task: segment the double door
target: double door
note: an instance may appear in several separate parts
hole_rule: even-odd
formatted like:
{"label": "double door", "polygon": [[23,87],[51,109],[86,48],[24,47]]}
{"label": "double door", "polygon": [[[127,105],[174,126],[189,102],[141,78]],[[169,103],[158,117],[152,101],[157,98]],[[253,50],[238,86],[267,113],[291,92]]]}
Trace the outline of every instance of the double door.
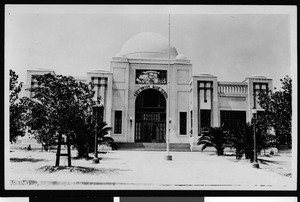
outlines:
{"label": "double door", "polygon": [[151,113],[147,112],[149,113],[143,113],[137,114],[137,118],[138,117],[142,118],[136,120],[135,133],[135,142],[165,142],[166,126],[166,122],[161,120],[161,116],[162,117],[166,115],[162,113]]}

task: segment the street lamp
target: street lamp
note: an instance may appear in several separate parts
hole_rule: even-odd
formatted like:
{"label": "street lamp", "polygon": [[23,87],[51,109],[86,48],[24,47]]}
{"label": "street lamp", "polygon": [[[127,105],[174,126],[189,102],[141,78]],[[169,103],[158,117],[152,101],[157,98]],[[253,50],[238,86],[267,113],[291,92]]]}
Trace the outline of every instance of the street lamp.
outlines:
{"label": "street lamp", "polygon": [[253,127],[253,132],[254,148],[254,160],[252,166],[255,168],[259,168],[259,166],[257,158],[256,140],[256,119],[257,111],[254,107],[254,109],[252,109],[253,118],[254,122]]}
{"label": "street lamp", "polygon": [[169,140],[170,136],[171,124],[172,121],[170,117],[169,124],[169,131],[167,133],[166,144],[167,142],[167,153],[166,160],[170,160],[171,162],[172,158],[172,154],[171,156],[169,152],[170,151],[169,146]]}
{"label": "street lamp", "polygon": [[98,151],[98,120],[99,122],[98,118],[98,114],[101,107],[96,105],[96,106],[93,107],[93,112],[95,119],[96,123],[95,124],[95,138],[94,153],[93,163],[97,164],[98,162],[99,164]]}

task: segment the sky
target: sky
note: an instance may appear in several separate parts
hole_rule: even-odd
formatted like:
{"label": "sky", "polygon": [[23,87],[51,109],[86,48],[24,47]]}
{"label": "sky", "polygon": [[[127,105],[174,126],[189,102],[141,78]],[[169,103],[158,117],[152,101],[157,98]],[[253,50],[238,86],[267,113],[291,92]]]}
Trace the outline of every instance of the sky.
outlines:
{"label": "sky", "polygon": [[5,12],[5,70],[12,69],[19,75],[20,81],[26,82],[26,70],[33,68],[45,68],[54,70],[58,74],[85,77],[87,72],[97,69],[110,70],[110,62],[113,56],[117,54],[128,39],[141,32],[155,32],[168,38],[168,14],[171,13],[171,42],[180,54],[184,54],[191,62],[193,66],[193,74],[206,73],[216,75],[219,81],[229,81],[242,82],[247,76],[258,75],[265,76],[273,79],[274,86],[281,87],[280,79],[287,75],[292,76],[296,68],[295,54],[296,46],[296,35],[295,30],[296,9],[292,7],[244,6],[107,6],[99,5],[95,6],[45,5],[6,5]]}

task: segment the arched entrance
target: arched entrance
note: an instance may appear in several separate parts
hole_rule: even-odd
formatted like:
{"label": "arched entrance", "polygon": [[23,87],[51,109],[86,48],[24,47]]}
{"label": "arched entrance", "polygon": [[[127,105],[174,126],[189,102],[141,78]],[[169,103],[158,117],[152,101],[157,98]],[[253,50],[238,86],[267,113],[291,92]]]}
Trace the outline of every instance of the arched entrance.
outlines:
{"label": "arched entrance", "polygon": [[166,99],[160,91],[153,89],[146,89],[139,94],[136,99],[135,106],[135,142],[165,142],[166,132]]}

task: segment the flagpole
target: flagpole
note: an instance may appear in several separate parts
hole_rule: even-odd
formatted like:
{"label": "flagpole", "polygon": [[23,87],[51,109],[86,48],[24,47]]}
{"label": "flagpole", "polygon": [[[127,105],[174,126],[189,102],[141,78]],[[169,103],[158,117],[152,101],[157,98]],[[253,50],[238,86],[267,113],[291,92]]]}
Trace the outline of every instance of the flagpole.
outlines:
{"label": "flagpole", "polygon": [[168,32],[168,41],[169,39],[168,48],[168,74],[167,72],[168,78],[168,103],[168,121],[167,119],[168,129],[166,139],[167,150],[167,154],[166,159],[168,160],[172,160],[172,156],[170,154],[169,147],[170,135],[171,125],[170,110],[170,13],[169,15]]}

